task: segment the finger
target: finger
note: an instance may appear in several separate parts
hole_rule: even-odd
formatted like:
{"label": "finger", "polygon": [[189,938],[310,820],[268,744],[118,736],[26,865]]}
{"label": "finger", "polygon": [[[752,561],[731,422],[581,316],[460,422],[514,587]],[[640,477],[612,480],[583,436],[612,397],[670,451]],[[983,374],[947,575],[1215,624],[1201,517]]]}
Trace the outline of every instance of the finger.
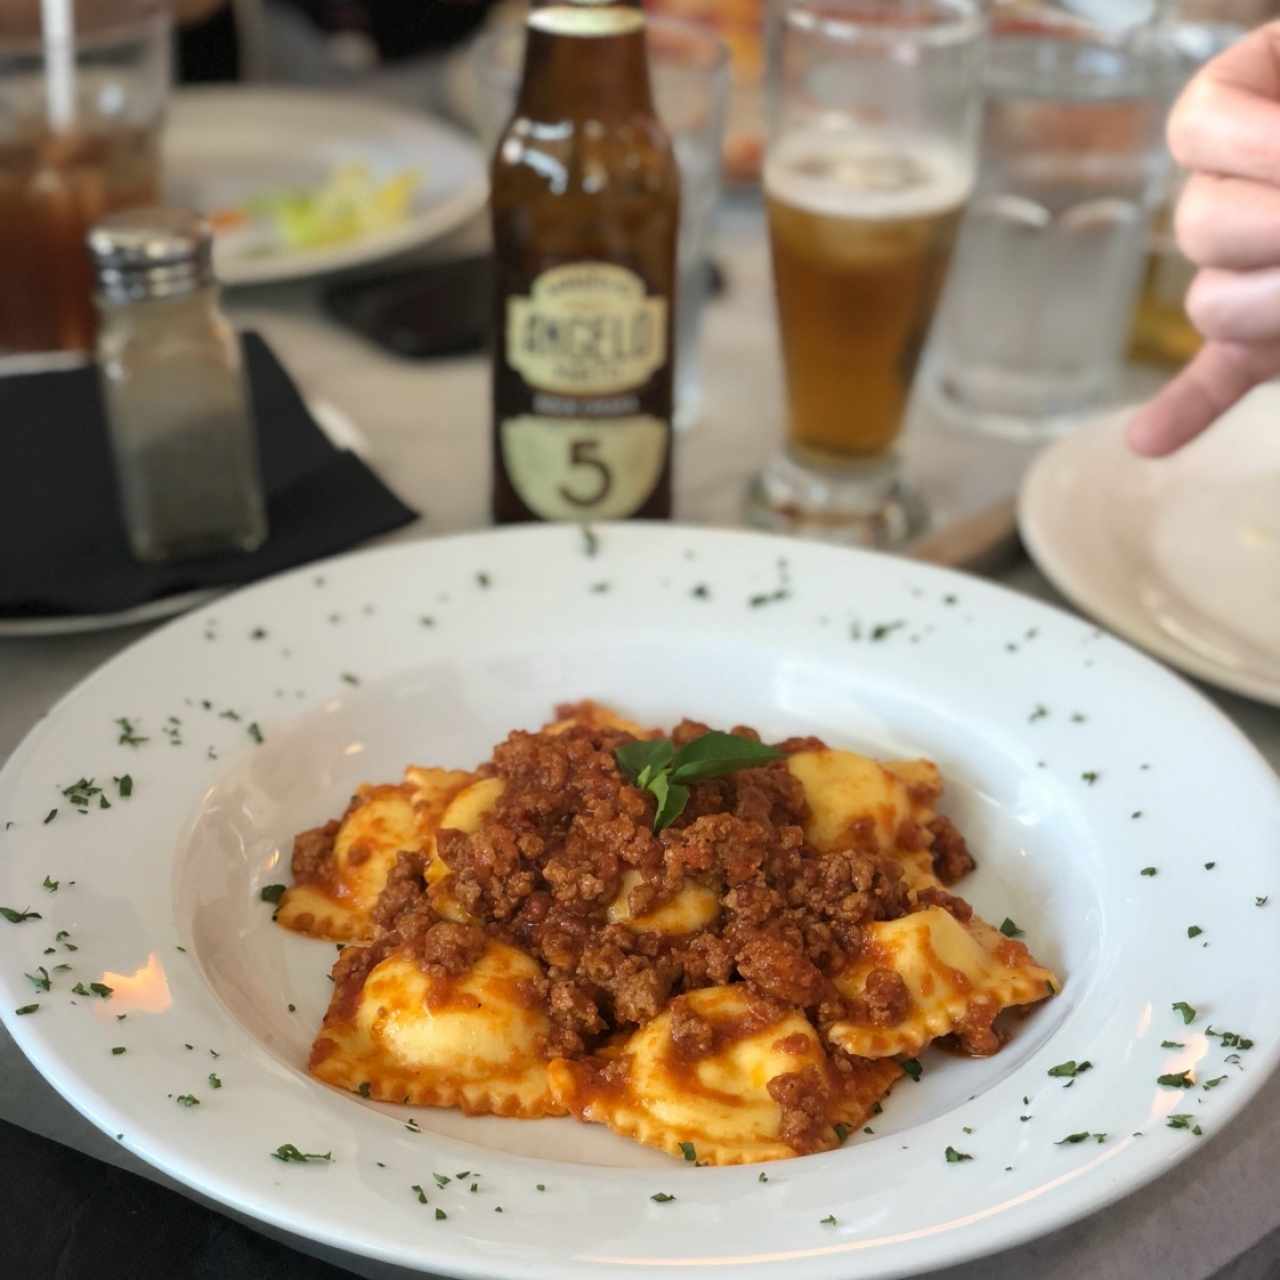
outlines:
{"label": "finger", "polygon": [[1262,27],[1210,62],[1193,80],[1172,111],[1169,127],[1169,142],[1175,158],[1182,167],[1272,183],[1280,183],[1280,75],[1280,22]]}
{"label": "finger", "polygon": [[1187,295],[1186,310],[1195,327],[1208,338],[1216,341],[1253,344],[1280,343],[1280,267],[1265,270],[1242,272],[1203,270],[1199,272]]}
{"label": "finger", "polygon": [[1179,200],[1176,217],[1177,243],[1196,265],[1240,271],[1280,264],[1280,189],[1257,182],[1197,173],[1189,179]]}
{"label": "finger", "polygon": [[1280,372],[1280,344],[1252,347],[1240,344],[1214,342],[1207,345],[1178,376],[1132,419],[1126,432],[1129,445],[1137,453],[1152,457],[1170,454],[1201,433],[1259,383]]}

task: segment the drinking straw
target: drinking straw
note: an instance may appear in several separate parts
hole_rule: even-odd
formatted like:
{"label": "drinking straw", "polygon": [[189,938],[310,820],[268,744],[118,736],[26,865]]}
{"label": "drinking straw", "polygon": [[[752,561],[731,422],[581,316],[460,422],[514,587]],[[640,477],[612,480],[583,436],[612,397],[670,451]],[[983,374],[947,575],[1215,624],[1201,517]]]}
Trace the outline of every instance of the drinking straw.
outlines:
{"label": "drinking straw", "polygon": [[76,112],[75,89],[75,45],[74,0],[41,0],[42,38],[45,66],[46,103],[49,123],[54,133],[67,132],[74,123]]}

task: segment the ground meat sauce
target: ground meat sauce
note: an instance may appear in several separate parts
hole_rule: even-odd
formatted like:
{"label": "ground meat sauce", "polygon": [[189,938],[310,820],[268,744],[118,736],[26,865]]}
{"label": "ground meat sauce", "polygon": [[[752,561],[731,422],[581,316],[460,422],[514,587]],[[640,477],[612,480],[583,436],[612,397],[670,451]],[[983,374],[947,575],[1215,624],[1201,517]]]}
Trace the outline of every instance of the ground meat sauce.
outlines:
{"label": "ground meat sauce", "polygon": [[292,877],[297,884],[314,883],[324,884],[328,882],[331,874],[335,839],[341,825],[341,819],[333,819],[321,826],[299,833],[294,840],[291,862]]}
{"label": "ground meat sauce", "polygon": [[[862,996],[849,1000],[837,991],[831,979],[861,952],[864,925],[901,916],[917,907],[896,860],[877,855],[874,829],[852,824],[846,847],[816,857],[803,836],[809,810],[800,784],[781,761],[692,784],[684,814],[661,833],[653,833],[655,799],[627,782],[614,757],[615,749],[634,738],[624,731],[578,724],[560,733],[512,732],[480,772],[506,784],[494,808],[472,834],[443,828],[436,834],[437,853],[450,871],[448,893],[477,924],[453,925],[434,914],[418,855],[402,854],[373,913],[381,931],[370,946],[345,950],[334,969],[335,1009],[349,1011],[369,970],[393,949],[406,944],[426,971],[450,975],[464,971],[492,935],[535,955],[545,970],[545,989],[539,993],[551,1024],[550,1053],[579,1059],[671,1007],[671,1039],[677,1057],[689,1062],[713,1052],[727,1034],[672,997],[702,987],[742,980],[761,1015],[776,1019],[790,1009],[801,1009],[821,1028],[848,1016],[888,1026],[906,1016],[910,1001],[904,983],[893,970],[873,968]],[[718,895],[722,913],[712,926],[685,937],[636,930],[607,918],[628,871],[639,877],[626,902],[633,917],[654,911],[691,885],[710,887]],[[776,1077],[767,1087],[783,1111],[784,1139],[800,1151],[812,1144],[827,1112],[829,1082],[810,1067]],[[940,817],[924,832],[914,824],[902,833],[916,849],[930,845],[939,877],[949,884],[974,865],[963,840],[947,820]],[[312,874],[332,849],[333,822],[295,841],[294,876]],[[677,747],[706,734],[708,726],[686,719],[671,734]],[[969,910],[962,900],[938,892],[930,898],[962,919]],[[795,738],[780,744],[787,753],[824,747],[816,738]],[[986,1037],[976,1025],[963,1037],[975,1046]],[[756,731],[739,726],[733,733],[758,741]]]}

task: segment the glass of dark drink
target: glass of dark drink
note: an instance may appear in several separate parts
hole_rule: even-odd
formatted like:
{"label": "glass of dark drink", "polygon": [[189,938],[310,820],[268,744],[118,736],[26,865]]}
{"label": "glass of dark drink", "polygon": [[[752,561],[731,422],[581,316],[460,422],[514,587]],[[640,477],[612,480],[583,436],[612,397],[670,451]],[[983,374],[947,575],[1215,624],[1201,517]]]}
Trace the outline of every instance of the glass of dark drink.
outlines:
{"label": "glass of dark drink", "polygon": [[84,245],[88,227],[109,212],[158,202],[160,194],[160,133],[169,83],[169,7],[158,0],[19,0],[0,6],[0,353],[90,349],[95,331],[91,268]]}

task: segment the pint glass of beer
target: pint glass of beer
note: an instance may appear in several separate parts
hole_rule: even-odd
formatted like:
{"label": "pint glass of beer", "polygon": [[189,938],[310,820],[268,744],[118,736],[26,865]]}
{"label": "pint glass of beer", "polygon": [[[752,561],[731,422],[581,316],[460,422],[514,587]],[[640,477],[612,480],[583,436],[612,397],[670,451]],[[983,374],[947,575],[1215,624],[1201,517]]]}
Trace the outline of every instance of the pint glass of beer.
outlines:
{"label": "pint glass of beer", "polygon": [[862,545],[897,546],[921,530],[926,513],[900,481],[897,448],[917,363],[931,324],[974,177],[982,19],[974,0],[800,0],[781,9],[772,45],[770,124],[764,179],[787,404],[786,445],[752,484],[748,511],[756,524]]}

